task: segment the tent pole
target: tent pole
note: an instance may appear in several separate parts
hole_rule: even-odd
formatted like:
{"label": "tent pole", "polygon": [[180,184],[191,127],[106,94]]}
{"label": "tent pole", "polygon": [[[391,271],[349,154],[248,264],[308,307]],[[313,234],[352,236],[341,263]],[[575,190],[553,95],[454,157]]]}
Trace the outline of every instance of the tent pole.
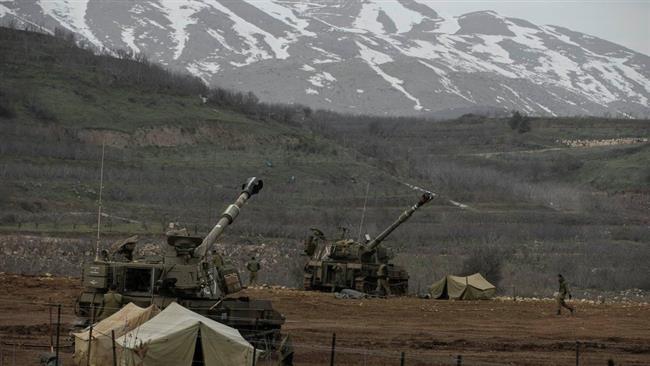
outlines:
{"label": "tent pole", "polygon": [[87,353],[87,366],[90,366],[91,352],[92,337],[93,331],[93,325],[91,324],[89,332],[88,344]]}
{"label": "tent pole", "polygon": [[52,304],[51,296],[48,300],[49,306],[48,305],[49,311],[49,338],[50,342],[49,344],[50,348],[50,352],[53,352],[54,348],[53,343],[54,345],[53,332],[53,318],[52,307],[51,302]]}
{"label": "tent pole", "polygon": [[115,341],[115,331],[113,330],[111,330],[112,346],[113,365],[113,366],[117,366],[116,350]]}
{"label": "tent pole", "polygon": [[55,366],[59,366],[60,365],[59,354],[59,344],[60,336],[61,316],[61,304],[58,304],[57,309],[57,320],[56,341],[56,357]]}
{"label": "tent pole", "polygon": [[336,333],[333,333],[332,340],[331,353],[330,362],[330,366],[334,366],[335,353],[336,339]]}

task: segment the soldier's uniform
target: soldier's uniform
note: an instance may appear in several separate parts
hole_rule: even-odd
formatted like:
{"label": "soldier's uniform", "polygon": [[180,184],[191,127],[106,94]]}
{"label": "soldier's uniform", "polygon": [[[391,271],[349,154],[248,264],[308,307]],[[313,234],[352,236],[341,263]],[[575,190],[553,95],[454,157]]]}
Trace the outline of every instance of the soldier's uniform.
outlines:
{"label": "soldier's uniform", "polygon": [[565,300],[567,296],[572,297],[567,284],[565,280],[562,275],[558,275],[559,285],[559,289],[557,299],[557,315],[561,315],[561,311],[562,307],[568,308],[572,315],[575,309],[566,303]]}
{"label": "soldier's uniform", "polygon": [[392,293],[387,279],[388,275],[388,268],[386,264],[382,263],[377,270],[377,274],[378,280],[376,292],[380,295],[390,296]]}
{"label": "soldier's uniform", "polygon": [[312,256],[315,252],[317,248],[316,239],[311,234],[306,240],[304,246],[304,253],[309,256]]}
{"label": "soldier's uniform", "polygon": [[218,252],[214,251],[212,253],[212,262],[214,267],[218,269],[222,268],[223,267],[225,263],[223,258]]}
{"label": "soldier's uniform", "polygon": [[120,262],[129,262],[133,260],[133,254],[137,243],[139,238],[137,234],[126,239],[120,240],[112,244],[110,252],[112,253],[112,260]]}
{"label": "soldier's uniform", "polygon": [[111,289],[103,296],[103,302],[102,309],[99,315],[99,320],[102,320],[117,312],[122,306],[122,295],[118,293]]}
{"label": "soldier's uniform", "polygon": [[252,285],[257,283],[257,273],[260,269],[261,267],[259,261],[256,260],[253,256],[249,262],[247,262],[246,267],[249,272],[249,286],[253,286]]}
{"label": "soldier's uniform", "polygon": [[170,223],[169,222],[167,231],[165,233],[166,236],[189,236],[189,232],[188,232],[187,228],[181,227],[179,223]]}
{"label": "soldier's uniform", "polygon": [[337,290],[337,288],[342,288],[340,289],[346,288],[347,282],[346,284],[346,279],[345,272],[341,264],[336,264],[331,268],[333,269],[334,277],[334,282],[333,280],[334,285],[332,288],[333,292]]}

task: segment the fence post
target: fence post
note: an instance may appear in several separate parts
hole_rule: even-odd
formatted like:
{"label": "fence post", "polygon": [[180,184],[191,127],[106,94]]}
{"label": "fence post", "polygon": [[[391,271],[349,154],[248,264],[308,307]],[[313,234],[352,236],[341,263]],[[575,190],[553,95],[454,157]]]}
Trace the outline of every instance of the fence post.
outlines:
{"label": "fence post", "polygon": [[457,355],[456,364],[456,366],[462,366],[462,355]]}
{"label": "fence post", "polygon": [[113,366],[117,366],[116,348],[115,343],[115,331],[113,330],[111,330],[112,346],[113,364]]}
{"label": "fence post", "polygon": [[256,364],[256,346],[254,342],[253,343],[253,355],[252,366],[255,366]]}
{"label": "fence post", "polygon": [[579,355],[580,349],[579,351],[580,343],[579,341],[576,341],[576,349],[575,362],[576,366],[579,366]]}
{"label": "fence post", "polygon": [[59,358],[59,345],[60,335],[61,315],[61,304],[58,304],[57,309],[58,307],[57,314],[57,320],[56,341],[56,354],[55,352],[56,361],[55,366],[59,366],[60,365]]}
{"label": "fence post", "polygon": [[332,340],[331,351],[330,362],[330,366],[334,366],[335,355],[336,337],[336,333],[333,333]]}
{"label": "fence post", "polygon": [[53,332],[53,318],[52,307],[51,305],[52,301],[51,296],[48,300],[49,306],[48,304],[49,312],[49,329],[48,327],[49,335],[49,340],[50,352],[54,351],[53,350],[54,345]]}
{"label": "fence post", "polygon": [[91,324],[89,331],[88,345],[87,350],[87,366],[90,366],[91,352],[92,337],[93,331],[93,325]]}
{"label": "fence post", "polygon": [[401,352],[400,362],[400,366],[404,366],[405,364],[405,353],[403,352]]}

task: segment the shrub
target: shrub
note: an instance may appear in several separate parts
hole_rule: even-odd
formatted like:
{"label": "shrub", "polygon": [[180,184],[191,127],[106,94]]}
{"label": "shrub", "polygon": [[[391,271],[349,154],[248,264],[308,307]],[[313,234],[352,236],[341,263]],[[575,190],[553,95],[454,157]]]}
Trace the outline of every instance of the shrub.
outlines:
{"label": "shrub", "polygon": [[42,120],[53,121],[57,120],[56,116],[53,111],[52,111],[40,100],[34,96],[33,96],[27,101],[26,106],[27,110],[35,117]]}
{"label": "shrub", "polygon": [[0,99],[0,118],[5,118],[9,119],[15,117],[15,112],[12,105],[6,100]]}
{"label": "shrub", "polygon": [[15,114],[13,98],[6,90],[0,89],[0,118],[14,118]]}
{"label": "shrub", "polygon": [[480,245],[473,248],[468,257],[464,260],[463,267],[463,274],[467,275],[479,272],[489,281],[498,287],[503,277],[501,272],[502,266],[506,261],[506,253],[501,249],[491,245]]}
{"label": "shrub", "polygon": [[508,121],[508,124],[512,130],[516,130],[520,133],[525,133],[531,131],[530,123],[530,119],[527,115],[523,115],[518,111],[514,111],[511,117]]}

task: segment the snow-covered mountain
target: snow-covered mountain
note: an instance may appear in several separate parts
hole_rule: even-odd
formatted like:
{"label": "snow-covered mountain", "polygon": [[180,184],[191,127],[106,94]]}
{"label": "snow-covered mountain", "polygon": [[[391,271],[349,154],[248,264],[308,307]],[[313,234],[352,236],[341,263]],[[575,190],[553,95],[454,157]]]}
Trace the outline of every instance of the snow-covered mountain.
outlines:
{"label": "snow-covered mountain", "polygon": [[650,57],[598,38],[556,26],[540,26],[521,19],[508,18],[490,11],[469,13],[458,17],[443,16],[435,11],[435,3],[417,0],[160,0],[107,1],[101,0],[0,0],[0,17],[21,19],[51,29],[62,26],[79,34],[87,41],[99,47],[128,49],[146,54],[150,60],[175,68],[185,69],[213,85],[244,91],[252,91],[264,101],[301,104],[346,112],[401,115],[419,115],[436,112],[480,108],[517,109],[535,115],[615,115],[646,116],[650,114]]}

